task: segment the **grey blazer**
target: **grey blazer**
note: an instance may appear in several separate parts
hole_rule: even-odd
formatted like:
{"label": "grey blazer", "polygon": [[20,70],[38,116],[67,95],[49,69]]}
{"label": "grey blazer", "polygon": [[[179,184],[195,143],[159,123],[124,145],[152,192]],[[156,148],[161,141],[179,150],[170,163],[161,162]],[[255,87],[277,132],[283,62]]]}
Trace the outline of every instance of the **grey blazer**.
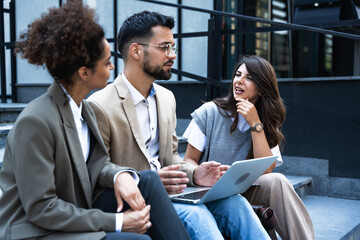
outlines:
{"label": "grey blazer", "polygon": [[45,94],[28,104],[18,118],[7,138],[7,143],[2,168],[0,172],[0,186],[3,192],[0,202],[0,239],[4,240],[13,239],[58,239],[102,239],[105,235],[105,231],[115,231],[115,213],[105,213],[97,209],[92,209],[93,199],[100,188],[113,188],[113,177],[116,172],[126,169],[110,163],[107,153],[97,126],[95,116],[91,108],[86,101],[83,101],[82,116],[86,120],[92,136],[92,147],[88,162],[84,161],[79,139],[71,110],[66,97],[58,83],[54,82]]}
{"label": "grey blazer", "polygon": [[[123,79],[123,75],[121,73],[113,82],[103,89],[91,95],[88,100],[95,113],[101,134],[112,161],[118,165],[131,167],[139,171],[150,169],[146,147],[142,135],[134,103],[130,93]],[[173,93],[167,89],[159,85],[154,83],[154,87],[156,91],[155,97],[157,106],[159,137],[159,160],[162,167],[174,164],[181,164],[181,170],[187,173],[191,186],[193,183],[193,172],[196,167],[195,165],[182,161],[177,151],[178,145],[177,137],[175,133],[176,121],[176,102]]]}

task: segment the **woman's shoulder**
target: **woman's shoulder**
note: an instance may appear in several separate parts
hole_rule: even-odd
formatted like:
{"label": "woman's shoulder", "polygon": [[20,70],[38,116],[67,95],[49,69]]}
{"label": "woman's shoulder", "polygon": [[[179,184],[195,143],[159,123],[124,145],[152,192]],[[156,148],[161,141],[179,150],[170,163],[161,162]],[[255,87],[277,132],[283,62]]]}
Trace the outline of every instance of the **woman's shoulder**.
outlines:
{"label": "woman's shoulder", "polygon": [[215,119],[219,113],[218,107],[217,107],[215,103],[211,101],[212,102],[207,102],[205,103],[193,112],[191,115],[194,118],[206,119],[212,121],[211,119]]}
{"label": "woman's shoulder", "polygon": [[20,122],[26,121],[35,122],[40,122],[44,123],[46,122],[51,123],[55,121],[56,121],[56,116],[58,115],[58,111],[53,100],[50,98],[48,94],[43,94],[43,95],[33,100],[29,103],[27,105],[23,110],[19,116],[15,123]]}
{"label": "woman's shoulder", "polygon": [[217,110],[217,108],[216,104],[212,101],[208,102],[205,103],[196,110],[197,111],[214,112],[212,111]]}

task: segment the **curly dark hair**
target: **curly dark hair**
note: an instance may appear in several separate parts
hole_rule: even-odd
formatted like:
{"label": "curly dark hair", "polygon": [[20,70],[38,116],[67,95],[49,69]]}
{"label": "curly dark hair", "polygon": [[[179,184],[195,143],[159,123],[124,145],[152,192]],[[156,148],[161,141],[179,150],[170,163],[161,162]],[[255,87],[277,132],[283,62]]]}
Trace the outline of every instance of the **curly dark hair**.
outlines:
{"label": "curly dark hair", "polygon": [[60,81],[65,85],[70,86],[72,85],[70,78],[80,67],[85,66],[90,68],[94,68],[98,60],[102,57],[104,50],[104,46],[103,42],[104,36],[104,32],[101,26],[96,22],[94,10],[82,5],[82,1],[69,1],[61,7],[57,8],[50,8],[48,12],[43,14],[40,18],[29,24],[26,32],[21,34],[19,42],[17,42],[15,51],[32,64],[45,66],[53,78]]}
{"label": "curly dark hair", "polygon": [[[231,80],[233,80],[239,67],[243,64],[245,64],[247,70],[250,75],[252,80],[261,93],[255,105],[261,122],[264,124],[264,130],[270,149],[278,145],[283,145],[285,142],[285,138],[282,132],[282,125],[285,120],[286,109],[280,96],[276,75],[272,65],[264,59],[255,55],[243,56],[241,60],[235,65]],[[221,110],[220,113],[226,117],[233,118],[235,119],[230,129],[230,133],[234,131],[237,127],[239,119],[237,112],[236,101],[233,95],[233,84],[231,84],[227,97],[214,99],[213,101],[217,106],[219,108],[225,110],[224,114]],[[247,158],[253,158],[253,149],[251,149],[248,154]]]}
{"label": "curly dark hair", "polygon": [[127,56],[129,45],[134,41],[140,41],[147,40],[153,36],[151,28],[159,25],[167,27],[171,29],[174,27],[174,18],[169,16],[163,15],[156,12],[142,11],[131,16],[125,20],[120,29],[117,38],[118,49],[122,56],[125,61]]}

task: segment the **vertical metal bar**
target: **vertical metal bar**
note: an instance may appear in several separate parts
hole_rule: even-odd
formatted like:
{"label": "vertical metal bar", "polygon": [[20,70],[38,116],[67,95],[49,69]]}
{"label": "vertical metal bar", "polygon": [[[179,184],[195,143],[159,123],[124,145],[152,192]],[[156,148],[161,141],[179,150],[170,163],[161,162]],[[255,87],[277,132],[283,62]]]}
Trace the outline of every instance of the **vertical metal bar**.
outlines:
{"label": "vertical metal bar", "polygon": [[[117,37],[118,25],[117,16],[118,12],[117,9],[117,0],[114,0],[113,3],[113,14],[114,30],[113,28],[114,34],[114,52],[117,52]],[[114,57],[114,80],[118,75],[118,58],[116,57]]]}
{"label": "vertical metal bar", "polygon": [[59,0],[59,6],[62,6],[63,2],[62,0]]}
{"label": "vertical metal bar", "polygon": [[[178,42],[177,46],[178,50],[177,57],[178,69],[181,70],[182,70],[182,10],[181,8],[177,8],[178,22]],[[178,75],[178,81],[181,81],[182,79],[182,77],[179,73]],[[181,5],[182,4],[182,0],[178,0],[177,3]]]}
{"label": "vertical metal bar", "polygon": [[11,84],[12,98],[12,102],[17,102],[17,68],[16,57],[14,51],[16,39],[16,17],[15,0],[12,0],[10,4],[10,40],[13,45],[11,48]]}
{"label": "vertical metal bar", "polygon": [[[293,31],[288,31],[288,40],[289,58],[289,71],[288,76],[289,78],[293,78],[294,74],[293,73],[293,40]],[[287,0],[288,18],[288,23],[292,23],[292,17],[293,11],[292,0]]]}
{"label": "vertical metal bar", "polygon": [[[272,62],[272,44],[273,34],[274,36],[273,32],[268,32],[267,34],[268,42],[267,53],[267,57],[269,62]],[[269,20],[272,20],[272,0],[268,0],[268,12]]]}
{"label": "vertical metal bar", "polygon": [[[237,20],[236,29],[237,34],[236,35],[236,44],[237,42],[236,49],[236,62],[240,61],[239,60],[240,55],[242,54],[244,50],[243,47],[243,41],[244,43],[243,34],[239,35],[239,33],[241,33],[244,26],[243,27],[244,22],[242,19],[238,18]],[[243,2],[242,0],[238,0],[237,3],[237,14],[243,14]]]}
{"label": "vertical metal bar", "polygon": [[4,25],[4,1],[1,1],[0,6],[0,51],[1,72],[1,102],[6,102],[7,97],[6,88],[6,74],[5,53],[5,43],[4,38],[5,40],[4,33],[5,35],[4,30],[5,26]]}
{"label": "vertical metal bar", "polygon": [[[222,40],[222,33],[221,35],[222,28],[223,16],[216,15],[214,19],[215,19],[214,37],[215,41],[215,47],[213,50],[215,54],[214,63],[215,63],[214,68],[214,74],[211,78],[221,82],[222,76],[223,63],[222,48],[223,43]],[[219,96],[221,92],[221,88],[213,86],[212,88],[212,92],[211,99],[212,99]],[[221,0],[216,0],[215,3],[215,10],[219,11],[223,11],[223,1]]]}
{"label": "vertical metal bar", "polygon": [[[215,55],[214,51],[215,47],[215,22],[214,15],[211,14],[210,18],[208,21],[208,50],[207,69],[207,77],[212,79],[214,75],[214,71],[216,67],[215,60]],[[212,86],[208,83],[207,82],[206,95],[206,99],[207,101],[211,100],[212,96]]]}

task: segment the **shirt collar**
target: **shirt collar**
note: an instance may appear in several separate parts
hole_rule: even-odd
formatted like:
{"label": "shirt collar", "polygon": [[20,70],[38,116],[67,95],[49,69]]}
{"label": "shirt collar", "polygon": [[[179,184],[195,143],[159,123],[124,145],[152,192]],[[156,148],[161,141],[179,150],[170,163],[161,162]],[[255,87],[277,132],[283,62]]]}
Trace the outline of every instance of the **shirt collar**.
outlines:
{"label": "shirt collar", "polygon": [[80,119],[82,121],[83,119],[81,114],[82,110],[82,102],[80,102],[80,106],[77,106],[77,105],[70,95],[68,93],[61,83],[59,81],[59,84],[65,93],[69,100],[69,104],[74,117],[74,119]]}
{"label": "shirt collar", "polygon": [[[140,102],[144,100],[145,98],[128,80],[124,74],[123,73],[123,78],[125,83],[129,90],[133,100],[134,104],[135,105],[136,105]],[[151,87],[148,98],[150,98],[154,96],[156,92],[155,87],[154,89],[154,84],[152,84]]]}

